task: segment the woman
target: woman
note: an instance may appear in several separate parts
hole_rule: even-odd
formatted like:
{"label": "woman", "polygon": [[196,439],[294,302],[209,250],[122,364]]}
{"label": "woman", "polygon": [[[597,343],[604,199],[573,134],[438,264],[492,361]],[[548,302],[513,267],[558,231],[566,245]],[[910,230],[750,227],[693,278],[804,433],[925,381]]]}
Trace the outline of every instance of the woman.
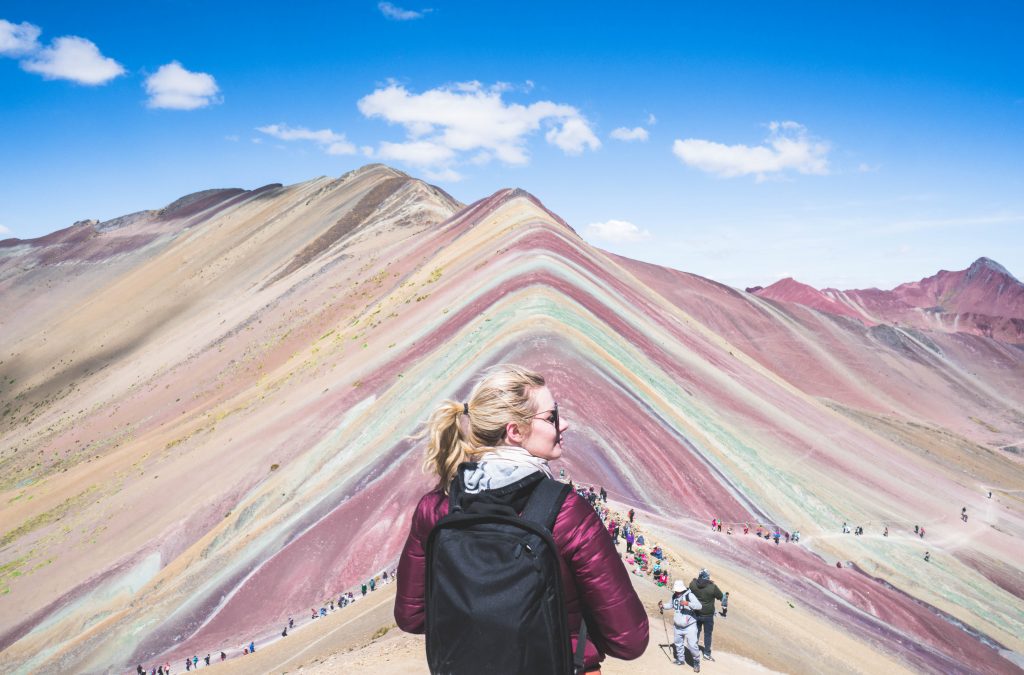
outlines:
{"label": "woman", "polygon": [[[558,407],[542,376],[520,366],[502,365],[489,369],[473,389],[466,403],[447,401],[433,412],[424,434],[429,437],[424,468],[439,477],[437,488],[423,496],[416,508],[400,562],[394,614],[398,627],[409,633],[425,632],[425,560],[427,539],[434,525],[448,513],[447,491],[462,462],[476,461],[476,468],[464,468],[462,478],[466,493],[479,499],[509,505],[520,513],[539,480],[552,475],[548,463],[562,456],[561,436],[570,426],[558,416]],[[583,613],[587,621],[584,661],[587,672],[599,672],[604,655],[633,660],[642,654],[648,643],[648,617],[596,512],[582,499],[570,492],[561,506],[551,532],[559,552],[563,593],[574,652]]]}

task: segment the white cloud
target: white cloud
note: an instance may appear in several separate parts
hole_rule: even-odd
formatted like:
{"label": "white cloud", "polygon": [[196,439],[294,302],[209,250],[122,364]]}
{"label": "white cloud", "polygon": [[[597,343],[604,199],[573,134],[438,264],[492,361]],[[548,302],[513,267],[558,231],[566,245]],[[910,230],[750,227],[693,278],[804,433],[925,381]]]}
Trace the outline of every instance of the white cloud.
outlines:
{"label": "white cloud", "polygon": [[618,127],[609,134],[611,138],[627,142],[636,141],[647,141],[649,137],[648,131],[642,127],[637,127],[630,129],[623,127]]}
{"label": "white cloud", "polygon": [[0,18],[0,55],[7,56],[17,56],[36,51],[39,47],[38,38],[41,33],[41,28],[27,22],[15,24]]}
{"label": "white cloud", "polygon": [[[317,144],[328,155],[349,155],[358,153],[356,146],[349,142],[344,134],[336,133],[329,129],[324,129],[315,131],[301,127],[290,127],[284,124],[275,124],[256,128],[260,132],[284,141],[311,141]],[[252,142],[259,142],[256,138]]]}
{"label": "white cloud", "polygon": [[703,171],[723,177],[734,177],[753,174],[761,181],[769,174],[792,170],[805,174],[827,175],[829,171],[827,155],[830,149],[828,142],[812,139],[804,126],[792,121],[773,122],[768,125],[770,134],[762,146],[726,145],[712,141],[696,139],[676,140],[673,145],[673,152],[683,163]]}
{"label": "white cloud", "polygon": [[4,225],[0,225],[0,235],[10,234],[11,230],[5,226]]}
{"label": "white cloud", "polygon": [[241,138],[237,135],[228,135],[224,137],[225,140],[231,142],[238,142]]}
{"label": "white cloud", "polygon": [[647,122],[648,126],[653,126],[657,123],[657,119],[653,113],[648,114],[648,118]]}
{"label": "white cloud", "polygon": [[382,142],[377,153],[380,158],[400,161],[415,165],[428,167],[448,164],[454,159],[455,153],[451,148],[431,141],[413,141],[415,142],[399,143]]}
{"label": "white cloud", "polygon": [[631,222],[620,220],[609,220],[601,223],[593,223],[586,226],[586,232],[597,239],[614,243],[631,243],[649,240],[652,235],[648,230],[640,228]]}
{"label": "white cloud", "polygon": [[566,120],[561,127],[553,127],[545,135],[546,140],[562,149],[565,153],[575,155],[581,154],[585,149],[597,150],[600,146],[600,142],[594,134],[584,119],[576,117]]}
{"label": "white cloud", "polygon": [[389,2],[379,2],[378,7],[384,16],[391,20],[404,21],[419,19],[432,10],[428,9],[417,11],[400,8]]}
{"label": "white cloud", "polygon": [[25,71],[40,74],[46,79],[64,79],[87,85],[98,85],[103,84],[125,73],[123,66],[114,60],[103,56],[95,44],[87,39],[75,36],[54,38],[50,46],[39,50],[21,62],[21,66]]}
{"label": "white cloud", "polygon": [[147,107],[162,109],[191,110],[204,107],[221,101],[217,96],[219,89],[213,76],[206,73],[188,71],[176,60],[162,66],[145,80],[145,88],[148,95]]}
{"label": "white cloud", "polygon": [[357,147],[343,138],[343,140],[332,143],[325,147],[325,152],[330,155],[348,155],[357,154]]}
{"label": "white cloud", "polygon": [[457,175],[453,168],[460,162],[485,163],[493,158],[509,165],[524,165],[528,163],[527,138],[543,126],[547,128],[545,140],[568,154],[578,154],[587,149],[595,150],[601,146],[588,122],[575,107],[542,100],[526,105],[505,102],[502,95],[513,87],[502,82],[488,88],[476,81],[452,84],[415,94],[393,81],[359,100],[358,108],[367,118],[379,118],[404,127],[408,139],[402,143],[381,143],[378,153],[381,157],[397,159],[441,175]]}

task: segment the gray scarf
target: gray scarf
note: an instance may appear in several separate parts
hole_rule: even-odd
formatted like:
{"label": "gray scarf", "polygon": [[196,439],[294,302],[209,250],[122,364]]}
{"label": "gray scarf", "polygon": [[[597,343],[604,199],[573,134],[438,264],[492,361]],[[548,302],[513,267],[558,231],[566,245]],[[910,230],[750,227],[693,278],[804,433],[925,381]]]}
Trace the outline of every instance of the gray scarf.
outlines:
{"label": "gray scarf", "polygon": [[485,490],[496,489],[511,484],[537,471],[544,473],[549,478],[553,477],[547,460],[533,456],[523,448],[515,446],[497,446],[482,455],[478,460],[476,469],[467,471],[462,475],[467,494],[474,494]]}

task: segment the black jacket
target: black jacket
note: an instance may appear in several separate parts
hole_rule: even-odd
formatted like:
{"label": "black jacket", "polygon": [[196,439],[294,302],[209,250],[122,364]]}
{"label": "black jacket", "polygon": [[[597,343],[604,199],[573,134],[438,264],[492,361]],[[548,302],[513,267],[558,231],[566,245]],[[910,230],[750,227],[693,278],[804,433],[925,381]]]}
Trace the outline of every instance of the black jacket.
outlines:
{"label": "black jacket", "polygon": [[695,578],[689,583],[689,588],[703,605],[699,613],[703,616],[710,616],[715,614],[715,600],[721,600],[723,597],[723,593],[716,584],[709,580],[700,580]]}

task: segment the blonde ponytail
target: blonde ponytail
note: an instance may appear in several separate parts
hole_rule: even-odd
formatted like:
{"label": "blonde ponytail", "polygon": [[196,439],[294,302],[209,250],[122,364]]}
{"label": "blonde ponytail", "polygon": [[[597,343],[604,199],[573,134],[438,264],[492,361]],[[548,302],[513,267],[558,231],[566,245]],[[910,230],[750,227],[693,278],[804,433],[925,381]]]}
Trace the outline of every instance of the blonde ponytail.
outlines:
{"label": "blonde ponytail", "polygon": [[474,387],[466,404],[446,400],[432,413],[421,436],[429,437],[423,471],[438,475],[440,489],[446,493],[460,463],[474,460],[489,449],[504,444],[507,424],[512,421],[522,428],[528,427],[530,418],[536,411],[532,393],[546,384],[543,376],[523,367],[512,364],[502,364],[487,369]]}

